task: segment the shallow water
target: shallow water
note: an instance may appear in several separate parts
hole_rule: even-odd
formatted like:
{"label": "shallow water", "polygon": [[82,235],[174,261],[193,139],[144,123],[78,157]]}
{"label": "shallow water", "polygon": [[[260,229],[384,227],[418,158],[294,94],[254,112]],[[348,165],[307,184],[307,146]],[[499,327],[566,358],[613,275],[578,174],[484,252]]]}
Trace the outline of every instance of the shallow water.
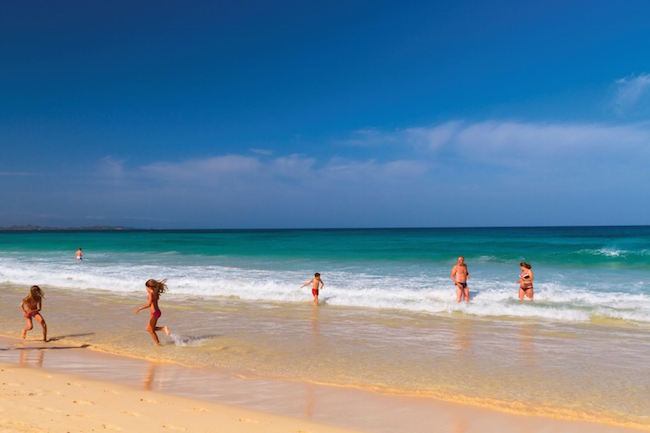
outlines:
{"label": "shallow water", "polygon": [[[517,412],[650,426],[647,398],[650,393],[650,228],[622,228],[387,230],[73,233],[0,233],[0,332],[17,336],[23,324],[17,306],[30,284],[39,284],[47,290],[44,312],[53,335],[116,353],[198,367],[224,367],[248,374],[432,397]],[[162,323],[171,326],[173,335],[160,350],[153,350],[150,338],[144,331],[149,312],[133,315],[133,309],[146,301],[145,279],[169,277],[169,292],[161,298]],[[448,274],[457,254],[465,254],[471,275],[469,305],[456,305]],[[535,270],[535,303],[517,301],[518,262],[523,258],[532,262]],[[317,269],[326,283],[320,308],[311,306],[309,290],[298,288]],[[81,245],[87,251],[82,264],[71,260],[75,249]]]}
{"label": "shallow water", "polygon": [[[385,392],[425,396],[521,413],[546,415],[649,426],[647,398],[650,382],[648,374],[650,338],[647,327],[566,323],[528,319],[505,319],[498,321],[465,317],[442,317],[423,313],[290,303],[252,302],[220,298],[192,298],[167,294],[161,301],[163,315],[160,322],[172,328],[172,340],[161,335],[164,346],[156,350],[145,330],[149,312],[133,313],[134,308],[147,300],[145,296],[88,292],[82,295],[74,291],[47,288],[44,313],[53,338],[63,337],[69,342],[92,344],[92,348],[158,361],[170,361],[193,367],[223,367],[248,375],[355,387]],[[25,290],[4,286],[0,298],[0,331],[17,335],[23,323],[15,302]],[[29,338],[39,338],[40,328],[36,325]]]}

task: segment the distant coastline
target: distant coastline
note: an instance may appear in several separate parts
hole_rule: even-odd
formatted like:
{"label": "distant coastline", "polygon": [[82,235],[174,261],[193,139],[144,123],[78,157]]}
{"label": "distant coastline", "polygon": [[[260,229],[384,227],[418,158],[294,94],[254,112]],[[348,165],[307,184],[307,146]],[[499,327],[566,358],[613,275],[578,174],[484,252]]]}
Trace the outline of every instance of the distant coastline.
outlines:
{"label": "distant coastline", "polygon": [[9,232],[13,231],[18,232],[41,231],[123,231],[138,230],[134,228],[121,226],[90,226],[68,227],[54,227],[34,225],[12,225],[14,226],[0,227],[0,232]]}
{"label": "distant coastline", "polygon": [[248,227],[200,228],[152,228],[104,225],[84,226],[72,226],[64,227],[56,226],[22,225],[0,226],[0,232],[103,232],[119,232],[123,231],[146,232],[259,232],[267,231],[272,232],[295,231],[382,231],[405,230],[411,231],[424,230],[507,230],[520,229],[537,230],[560,229],[585,229],[602,228],[606,229],[619,228],[641,228],[650,227],[650,224],[633,224],[629,225],[560,225],[540,226],[536,225],[528,226],[458,226],[402,227],[398,226],[392,227],[297,227],[290,228],[284,227]]}

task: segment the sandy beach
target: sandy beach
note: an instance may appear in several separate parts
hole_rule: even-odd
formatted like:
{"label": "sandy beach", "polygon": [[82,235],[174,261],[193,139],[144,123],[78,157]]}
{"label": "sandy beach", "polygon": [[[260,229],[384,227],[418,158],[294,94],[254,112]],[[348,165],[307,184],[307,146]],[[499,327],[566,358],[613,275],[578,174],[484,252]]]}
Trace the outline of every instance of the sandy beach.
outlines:
{"label": "sandy beach", "polygon": [[346,431],[423,433],[427,432],[456,433],[491,432],[624,433],[640,430],[593,423],[565,421],[543,417],[514,415],[491,410],[435,400],[374,393],[353,389],[243,376],[226,371],[190,368],[168,363],[157,363],[95,351],[85,344],[68,344],[61,340],[45,343],[34,340],[24,342],[14,339],[0,338],[0,427],[2,432],[49,432],[130,431],[149,432],[172,431],[205,432],[342,432]]}
{"label": "sandy beach", "polygon": [[148,392],[119,384],[82,379],[69,375],[18,367],[2,363],[0,367],[0,398],[2,402],[0,409],[0,432],[11,432],[35,433],[39,432],[66,433],[99,431],[126,432],[211,432],[250,433],[262,431],[272,433],[296,432],[307,433],[343,433],[352,431],[321,425],[298,419],[278,416],[159,393]]}

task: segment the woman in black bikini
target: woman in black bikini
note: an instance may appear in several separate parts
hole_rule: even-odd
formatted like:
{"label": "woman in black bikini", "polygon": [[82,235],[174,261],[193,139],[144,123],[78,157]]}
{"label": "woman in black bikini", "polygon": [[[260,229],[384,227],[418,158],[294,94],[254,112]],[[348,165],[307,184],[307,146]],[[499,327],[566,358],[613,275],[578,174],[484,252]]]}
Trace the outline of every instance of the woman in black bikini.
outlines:
{"label": "woman in black bikini", "polygon": [[520,265],[521,270],[520,279],[519,298],[522,302],[526,296],[531,299],[533,299],[533,282],[534,276],[531,265],[525,262],[521,262]]}

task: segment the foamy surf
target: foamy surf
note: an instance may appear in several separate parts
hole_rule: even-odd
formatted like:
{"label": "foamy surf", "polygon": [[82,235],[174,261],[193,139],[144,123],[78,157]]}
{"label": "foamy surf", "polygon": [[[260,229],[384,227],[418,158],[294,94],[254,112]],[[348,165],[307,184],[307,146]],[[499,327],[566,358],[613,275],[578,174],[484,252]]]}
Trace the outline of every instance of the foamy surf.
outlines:
{"label": "foamy surf", "polygon": [[[444,270],[411,274],[398,269],[347,270],[321,269],[326,285],[321,294],[328,305],[337,306],[404,310],[414,312],[467,314],[483,317],[503,317],[528,318],[585,323],[595,317],[650,323],[650,296],[646,294],[648,283],[640,278],[626,283],[627,291],[619,290],[622,278],[630,279],[628,275],[586,280],[583,274],[574,281],[557,272],[538,275],[535,287],[535,302],[519,302],[517,298],[518,288],[514,277],[503,280],[489,264],[471,268],[473,277],[469,282],[471,301],[467,306],[456,304],[454,287]],[[34,284],[59,287],[76,291],[97,290],[124,293],[144,293],[144,282],[150,278],[167,278],[171,293],[178,296],[231,297],[249,301],[300,302],[311,299],[310,291],[299,286],[310,276],[307,271],[242,268],[231,266],[163,263],[156,264],[157,257],[151,258],[151,263],[137,263],[90,261],[80,264],[54,257],[20,259],[3,256],[0,260],[0,283],[28,286]]]}

